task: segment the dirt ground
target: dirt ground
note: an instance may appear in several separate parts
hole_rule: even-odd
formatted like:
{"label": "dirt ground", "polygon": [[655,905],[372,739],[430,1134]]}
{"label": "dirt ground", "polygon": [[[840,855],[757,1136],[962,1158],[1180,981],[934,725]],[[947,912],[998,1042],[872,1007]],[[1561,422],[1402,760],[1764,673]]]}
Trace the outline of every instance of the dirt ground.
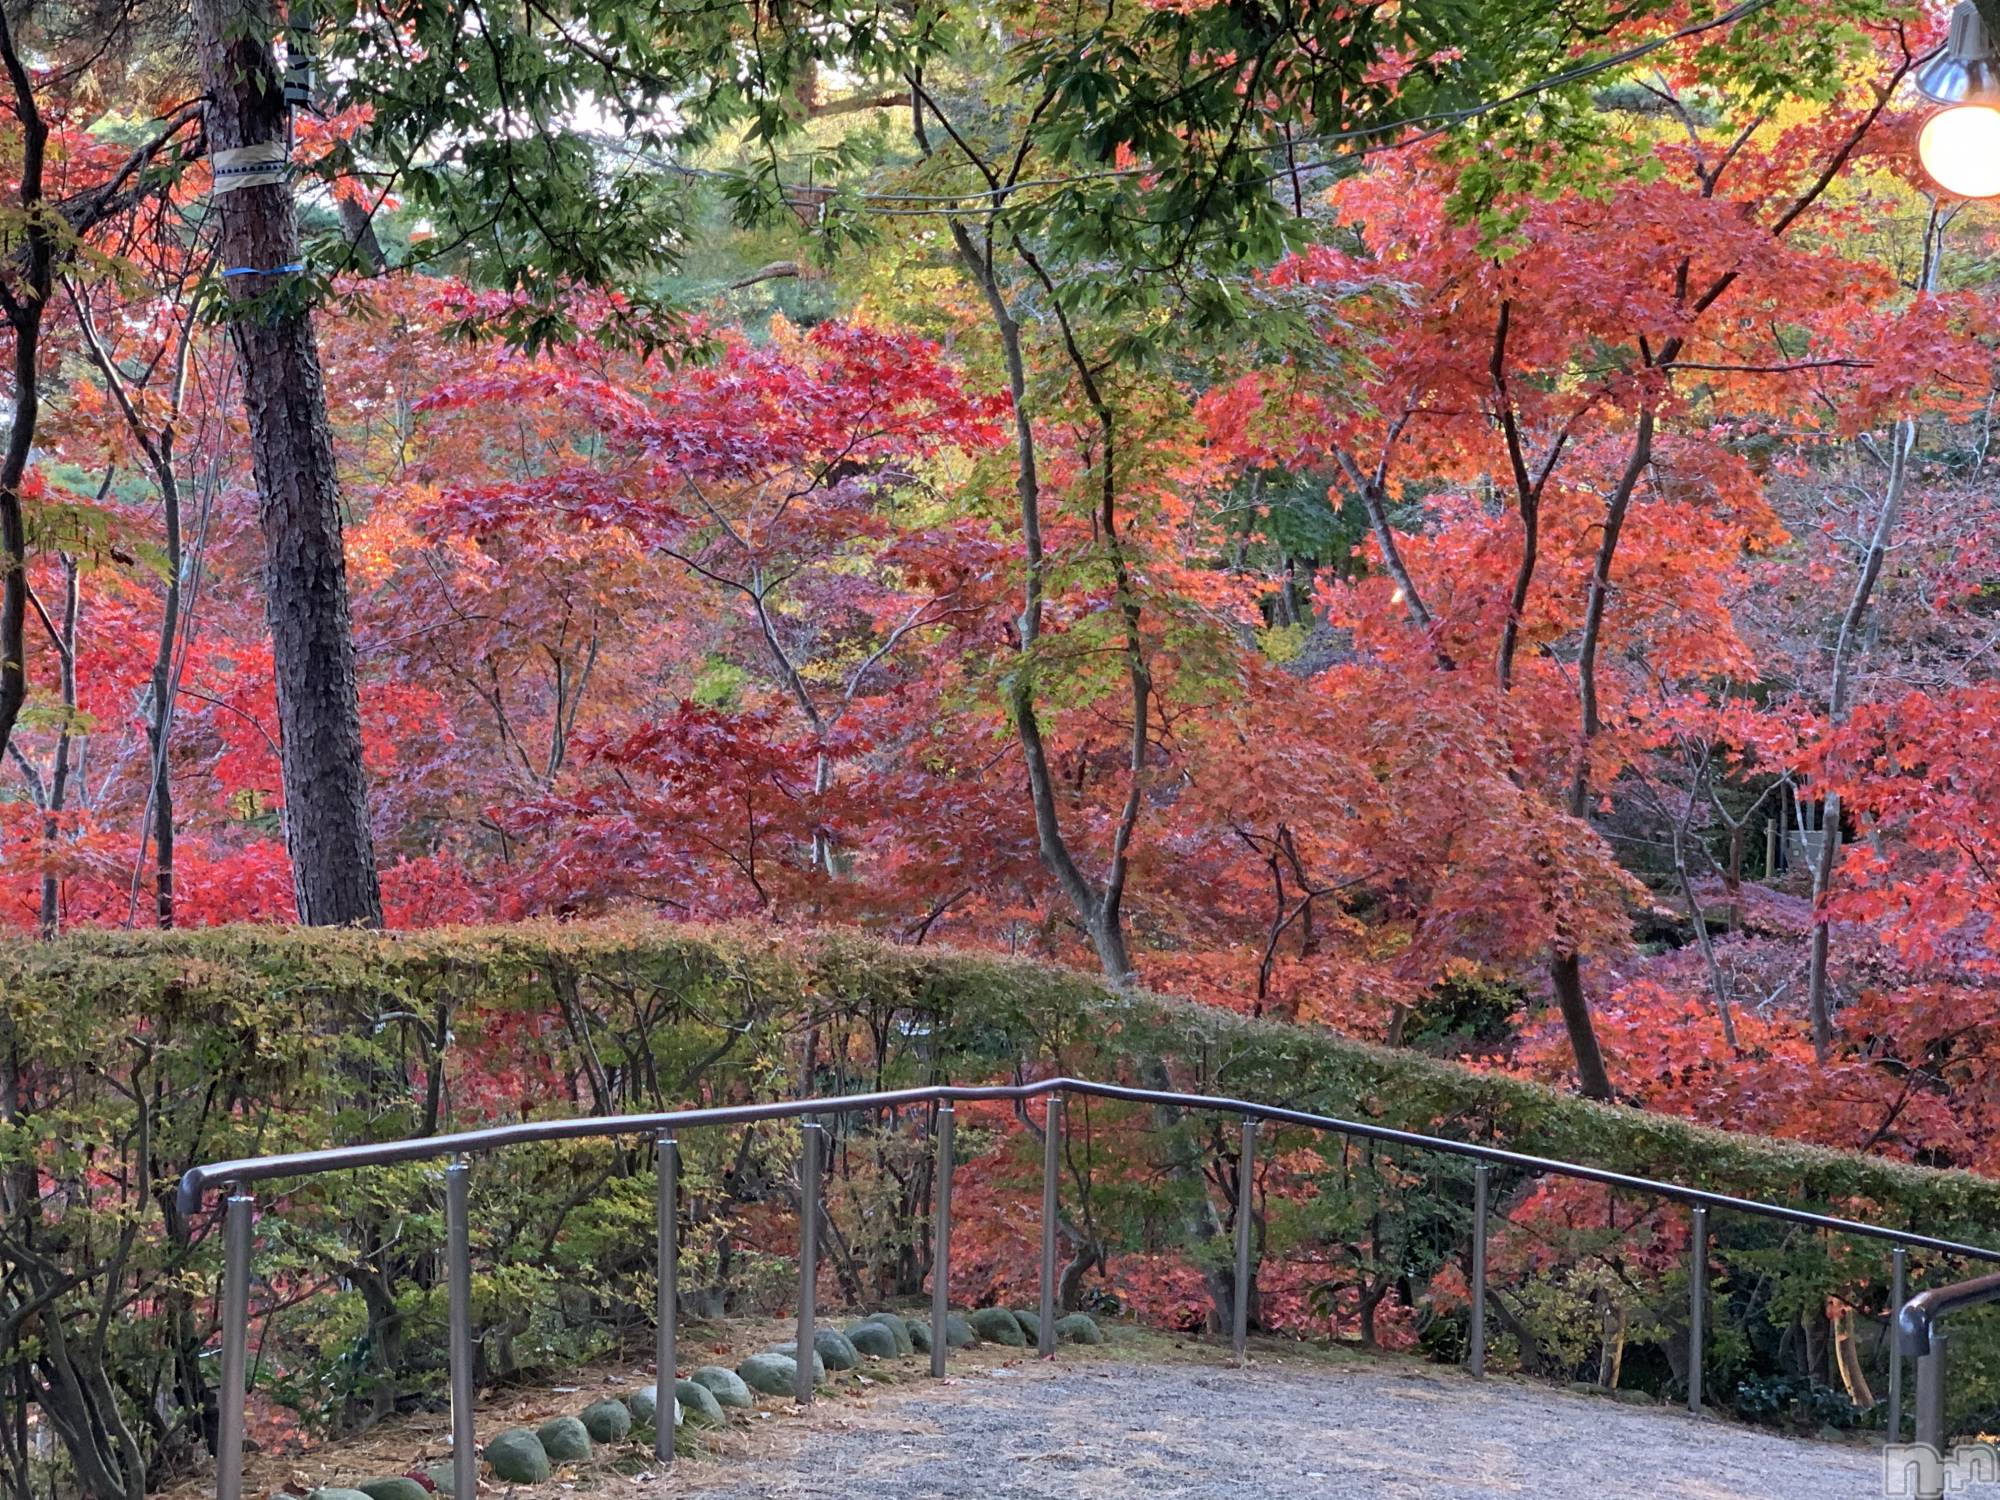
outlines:
{"label": "dirt ground", "polygon": [[732,1463],[688,1465],[666,1482],[628,1483],[630,1489],[697,1500],[925,1500],[945,1496],[998,1500],[1220,1500],[1265,1495],[1295,1500],[1641,1500],[1855,1500],[1884,1494],[1881,1460],[1870,1450],[1791,1440],[1655,1407],[1643,1408],[1499,1379],[1478,1383],[1456,1374],[1407,1367],[1260,1362],[1246,1370],[1084,1357],[1081,1350],[1052,1366],[1004,1366],[965,1376],[955,1386],[903,1386],[857,1409],[830,1406],[786,1425],[764,1451]]}
{"label": "dirt ground", "polygon": [[[947,1381],[931,1382],[924,1358],[869,1363],[808,1408],[765,1397],[723,1431],[683,1436],[681,1458],[662,1472],[637,1448],[608,1451],[531,1492],[484,1480],[480,1500],[550,1500],[591,1491],[591,1500],[1116,1500],[1204,1500],[1266,1495],[1293,1500],[1654,1500],[1857,1500],[1884,1495],[1883,1464],[1874,1449],[1788,1439],[1656,1406],[1637,1406],[1501,1378],[1476,1382],[1458,1372],[1410,1362],[1260,1349],[1240,1372],[1210,1347],[1124,1331],[1106,1348],[1065,1347],[1051,1365],[992,1347],[954,1354]],[[408,1470],[449,1456],[447,1419],[441,1414],[388,1424],[366,1437],[293,1458],[253,1454],[244,1492],[255,1498]],[[479,1410],[481,1440],[650,1381],[641,1368],[610,1366],[578,1375],[576,1384],[490,1397]],[[784,1336],[778,1324],[684,1344],[683,1367],[722,1362]],[[195,1483],[172,1500],[213,1492]]]}

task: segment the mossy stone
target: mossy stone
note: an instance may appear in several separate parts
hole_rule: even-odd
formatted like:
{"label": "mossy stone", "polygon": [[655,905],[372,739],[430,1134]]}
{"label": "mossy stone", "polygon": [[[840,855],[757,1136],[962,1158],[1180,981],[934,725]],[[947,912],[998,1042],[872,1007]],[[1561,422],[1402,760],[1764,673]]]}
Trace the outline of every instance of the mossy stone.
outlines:
{"label": "mossy stone", "polygon": [[[812,1364],[814,1384],[824,1383],[827,1373],[826,1362],[816,1347],[812,1353]],[[777,1353],[796,1360],[798,1356],[796,1339],[774,1346],[769,1352]]]}
{"label": "mossy stone", "polygon": [[957,1312],[949,1312],[946,1317],[945,1328],[947,1348],[954,1349],[967,1347],[975,1344],[980,1340],[966,1316]]}
{"label": "mossy stone", "polygon": [[593,1442],[613,1443],[625,1440],[633,1426],[633,1414],[624,1402],[616,1399],[606,1399],[591,1403],[578,1416]]}
{"label": "mossy stone", "polygon": [[588,1460],[591,1455],[591,1441],[589,1432],[582,1421],[572,1416],[557,1416],[545,1422],[535,1431],[551,1463],[579,1462]]}
{"label": "mossy stone", "polygon": [[1099,1345],[1105,1342],[1104,1336],[1093,1318],[1083,1313],[1071,1313],[1058,1319],[1055,1325],[1055,1334],[1059,1341],[1089,1345]]}
{"label": "mossy stone", "polygon": [[1021,1309],[1013,1309],[1012,1313],[1028,1345],[1038,1345],[1040,1337],[1040,1320],[1038,1312]]}
{"label": "mossy stone", "polygon": [[545,1483],[551,1478],[552,1468],[550,1457],[536,1432],[526,1428],[514,1428],[501,1433],[488,1443],[484,1455],[497,1477],[510,1483],[529,1485]]}
{"label": "mossy stone", "polygon": [[736,1373],[751,1390],[771,1396],[785,1396],[793,1393],[798,1369],[797,1361],[789,1355],[769,1351],[748,1356],[736,1369]]}
{"label": "mossy stone", "polygon": [[813,1338],[814,1348],[825,1370],[844,1371],[856,1369],[860,1362],[860,1351],[848,1335],[840,1330],[828,1327],[816,1329]]}
{"label": "mossy stone", "polygon": [[[621,1398],[633,1418],[633,1433],[655,1429],[657,1414],[657,1384],[638,1388]],[[674,1427],[678,1428],[682,1423],[684,1414],[676,1400],[672,1418]]]}
{"label": "mossy stone", "polygon": [[1004,1308],[991,1307],[974,1310],[967,1317],[973,1330],[982,1341],[991,1342],[1010,1347],[1024,1347],[1027,1341],[1022,1329],[1012,1312]]}
{"label": "mossy stone", "polygon": [[456,1481],[455,1466],[450,1459],[432,1464],[425,1468],[424,1473],[434,1486],[436,1493],[449,1496],[454,1495],[456,1491]]}
{"label": "mossy stone", "polygon": [[736,1372],[725,1367],[712,1365],[702,1367],[694,1371],[690,1379],[709,1390],[721,1407],[747,1408],[754,1405],[754,1399],[749,1388]]}
{"label": "mossy stone", "polygon": [[913,1352],[927,1354],[931,1352],[933,1341],[929,1321],[913,1318],[904,1319],[905,1328],[912,1345]]}
{"label": "mossy stone", "polygon": [[725,1424],[726,1416],[715,1395],[705,1386],[692,1379],[685,1378],[677,1381],[675,1388],[677,1402],[685,1414],[686,1421],[693,1425],[717,1427]]}
{"label": "mossy stone", "polygon": [[369,1500],[365,1493],[358,1489],[333,1486],[317,1487],[309,1493],[306,1500]]}
{"label": "mossy stone", "polygon": [[362,1481],[354,1487],[374,1500],[430,1500],[430,1493],[423,1484],[406,1475],[380,1477]]}
{"label": "mossy stone", "polygon": [[888,1328],[896,1341],[899,1355],[906,1356],[916,1352],[907,1321],[900,1315],[893,1312],[882,1311],[867,1315],[862,1321],[878,1323]]}
{"label": "mossy stone", "polygon": [[898,1356],[898,1347],[892,1332],[882,1324],[866,1320],[852,1324],[847,1332],[853,1347],[860,1353],[879,1358],[894,1358]]}

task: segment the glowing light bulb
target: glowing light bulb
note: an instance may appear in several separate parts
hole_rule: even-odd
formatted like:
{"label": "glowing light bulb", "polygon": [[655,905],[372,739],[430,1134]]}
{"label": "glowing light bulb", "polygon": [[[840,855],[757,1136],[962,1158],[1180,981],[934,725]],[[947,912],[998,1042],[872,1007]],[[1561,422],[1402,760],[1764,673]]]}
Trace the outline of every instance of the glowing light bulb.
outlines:
{"label": "glowing light bulb", "polygon": [[1927,173],[1946,193],[1974,199],[2000,196],[2000,109],[1982,104],[1961,104],[1941,111],[1924,124],[1918,140],[1918,155]]}

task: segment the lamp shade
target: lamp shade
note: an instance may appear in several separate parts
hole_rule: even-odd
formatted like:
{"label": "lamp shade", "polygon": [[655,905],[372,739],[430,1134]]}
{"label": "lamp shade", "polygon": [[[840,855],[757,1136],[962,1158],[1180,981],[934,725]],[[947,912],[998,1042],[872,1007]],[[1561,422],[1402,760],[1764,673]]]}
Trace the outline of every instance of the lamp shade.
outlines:
{"label": "lamp shade", "polygon": [[1919,92],[1936,103],[1948,105],[1981,105],[2000,108],[2000,42],[1989,32],[1973,0],[1961,0],[1954,10],[1945,47],[1916,73],[1913,82]]}

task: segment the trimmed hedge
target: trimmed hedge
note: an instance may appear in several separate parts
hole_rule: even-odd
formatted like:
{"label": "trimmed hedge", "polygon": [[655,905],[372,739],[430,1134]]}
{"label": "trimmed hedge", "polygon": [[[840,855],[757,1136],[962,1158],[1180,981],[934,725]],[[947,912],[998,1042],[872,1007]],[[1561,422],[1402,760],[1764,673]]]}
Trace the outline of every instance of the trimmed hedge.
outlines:
{"label": "trimmed hedge", "polygon": [[[210,1052],[217,1075],[295,1084],[350,1042],[335,1031],[343,1021],[449,1027],[468,1009],[557,1020],[574,1004],[612,1035],[599,1063],[627,1063],[616,1023],[596,1011],[606,994],[646,994],[669,1006],[679,1052],[817,1005],[889,1035],[897,1021],[926,1028],[940,1041],[931,1058],[892,1057],[881,1064],[884,1087],[919,1081],[986,1081],[1000,1066],[1129,1079],[1137,1059],[1164,1058],[1177,1089],[1226,1094],[1467,1139],[1771,1201],[1846,1213],[1872,1204],[1880,1222],[1980,1240],[2000,1225],[2000,1180],[1704,1127],[1675,1117],[1593,1103],[1534,1082],[1154,995],[1118,993],[1091,976],[1044,964],[974,953],[889,946],[845,931],[774,935],[769,929],[622,921],[380,933],[253,927],[196,931],[89,933],[0,953],[0,1013],[51,1060],[85,1057],[115,1070],[119,1054],[137,1054],[131,1025],[195,1026],[194,1048]],[[273,1111],[238,1143],[271,1151],[289,1143]],[[413,1132],[391,1113],[343,1138],[379,1140]],[[623,1080],[618,1106],[648,1107],[638,1080]],[[557,1113],[590,1102],[550,1099]],[[318,1145],[321,1130],[305,1128],[299,1142]]]}
{"label": "trimmed hedge", "polygon": [[[185,1224],[171,1210],[171,1180],[196,1161],[464,1128],[504,1114],[633,1112],[785,1095],[1065,1073],[1230,1095],[1464,1139],[1986,1243],[2000,1225],[2000,1180],[1707,1129],[1675,1118],[1589,1103],[1535,1083],[1142,993],[1119,993],[1083,973],[986,955],[889,946],[850,932],[784,933],[744,926],[688,927],[629,920],[391,934],[266,928],[86,934],[0,952],[0,1057],[19,1057],[13,1126],[0,1126],[0,1171],[37,1171],[63,1189],[64,1214],[0,1225],[0,1260],[80,1267],[129,1233],[118,1277],[51,1293],[50,1308],[82,1332],[111,1298],[123,1310],[103,1356],[109,1387],[154,1479],[187,1466],[204,1434],[210,1302],[217,1248],[212,1208]],[[649,1291],[650,1169],[643,1143],[588,1142],[513,1151],[478,1169],[480,1213],[499,1228],[483,1246],[477,1303],[485,1375],[580,1353],[606,1327],[643,1318]],[[436,1185],[426,1168],[396,1168],[285,1190],[285,1210],[260,1225],[260,1266],[317,1278],[337,1267],[353,1307],[301,1320],[298,1388],[273,1391],[329,1427],[436,1388],[442,1308],[435,1293]],[[785,1278],[726,1210],[783,1176],[784,1136],[772,1130],[755,1155],[732,1160],[692,1137],[684,1147],[690,1199],[726,1205],[697,1243],[727,1242],[728,1252],[685,1268],[684,1295],[718,1312]],[[911,1291],[928,1269],[916,1222],[930,1201],[920,1155],[914,1169],[846,1182],[857,1225],[905,1225],[866,1247],[870,1270]],[[36,1346],[16,1335],[0,1354],[0,1388],[56,1402]],[[1175,1212],[1159,1192],[1130,1208],[1129,1246],[1160,1250]],[[1430,1265],[1456,1232],[1439,1220]]]}

